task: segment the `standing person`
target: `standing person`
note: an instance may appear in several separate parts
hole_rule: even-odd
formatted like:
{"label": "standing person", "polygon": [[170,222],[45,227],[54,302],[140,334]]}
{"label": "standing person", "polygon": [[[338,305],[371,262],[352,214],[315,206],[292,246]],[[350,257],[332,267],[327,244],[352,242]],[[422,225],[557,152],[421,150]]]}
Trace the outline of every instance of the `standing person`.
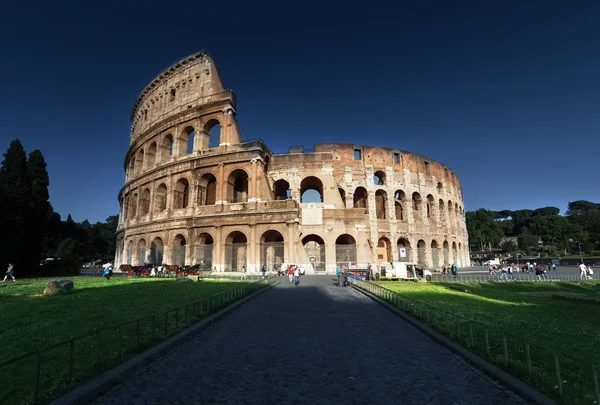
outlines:
{"label": "standing person", "polygon": [[109,263],[105,265],[105,267],[102,278],[103,277],[105,277],[109,281],[112,276],[112,272],[113,274],[112,268],[112,264]]}
{"label": "standing person", "polygon": [[366,281],[369,281],[371,277],[372,273],[372,267],[370,263],[369,263],[367,268]]}
{"label": "standing person", "polygon": [[507,270],[508,274],[508,279],[511,280],[515,280],[515,277],[514,277],[512,265],[509,265]]}
{"label": "standing person", "polygon": [[297,287],[300,281],[300,271],[296,266],[296,269],[294,271],[294,279],[295,277],[294,283],[296,287]]}
{"label": "standing person", "polygon": [[503,279],[507,279],[507,269],[505,267],[501,267],[501,274],[499,279],[501,280]]}
{"label": "standing person", "polygon": [[289,268],[288,267],[288,272],[289,282],[291,283],[293,282],[294,270],[293,266],[291,264]]}
{"label": "standing person", "polygon": [[246,271],[245,266],[242,266],[242,279],[247,279]]}
{"label": "standing person", "polygon": [[262,274],[262,278],[265,279],[266,277],[266,266],[267,265],[263,264],[261,270]]}
{"label": "standing person", "polygon": [[578,266],[580,270],[580,279],[584,280],[585,278],[586,280],[587,273],[587,269],[584,263],[583,262]]}
{"label": "standing person", "polygon": [[457,268],[455,264],[453,263],[451,267],[451,272],[454,278],[457,278]]}
{"label": "standing person", "polygon": [[6,273],[6,274],[2,282],[5,282],[8,277],[11,277],[13,281],[16,281],[14,275],[14,268],[13,263],[9,263]]}
{"label": "standing person", "polygon": [[535,274],[536,274],[539,281],[544,280],[546,280],[545,274],[544,273],[545,269],[543,265],[539,265],[535,267]]}

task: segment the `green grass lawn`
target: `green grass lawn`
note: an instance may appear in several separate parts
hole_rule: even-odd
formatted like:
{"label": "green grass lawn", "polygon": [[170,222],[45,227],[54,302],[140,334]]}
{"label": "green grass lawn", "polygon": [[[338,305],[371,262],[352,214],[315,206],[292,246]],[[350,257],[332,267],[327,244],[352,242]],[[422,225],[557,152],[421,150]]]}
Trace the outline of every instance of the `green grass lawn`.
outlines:
{"label": "green grass lawn", "polygon": [[[124,358],[133,355],[174,333],[198,318],[201,309],[198,305],[165,314],[170,309],[225,291],[246,285],[251,282],[207,280],[193,283],[181,283],[173,279],[138,279],[114,278],[109,281],[98,277],[71,277],[76,288],[72,294],[47,297],[42,295],[48,279],[8,281],[0,284],[0,306],[2,313],[0,320],[0,363],[17,356],[49,347],[55,344],[101,329],[106,330],[97,336],[92,335],[75,341],[73,351],[74,355],[73,378],[68,379],[69,345],[64,345],[46,352],[42,357],[42,379],[40,388],[48,399],[120,362],[120,351]],[[4,382],[16,386],[15,379],[21,379],[20,383],[31,391],[32,387],[31,379],[34,360],[28,359],[12,370],[0,369],[0,376]],[[120,323],[144,317],[148,317],[138,325],[134,322],[123,326],[120,331],[117,327]],[[3,383],[0,381],[0,404],[3,400]],[[56,380],[70,380],[57,388]],[[101,367],[91,367],[100,358]],[[218,306],[227,305],[219,301]]]}
{"label": "green grass lawn", "polygon": [[[574,282],[456,283],[379,282],[378,284],[410,298],[416,299],[452,313],[481,322],[471,327],[467,321],[460,321],[460,325],[440,311],[439,316],[429,316],[429,324],[440,325],[439,330],[465,345],[471,345],[469,328],[475,328],[474,351],[486,354],[483,348],[485,329],[488,329],[490,354],[486,357],[504,363],[503,335],[507,336],[509,360],[515,364],[507,367],[516,373],[527,373],[525,346],[527,342],[531,343],[530,353],[535,373],[537,367],[541,378],[549,381],[533,381],[556,391],[556,381],[552,348],[558,350],[562,371],[561,377],[565,382],[565,397],[576,379],[590,389],[595,401],[592,372],[588,364],[600,365],[600,282]],[[578,393],[571,392],[574,396],[571,403],[589,403],[590,397],[577,397]],[[548,369],[550,373],[542,372],[542,368]],[[584,361],[567,358],[573,356]],[[411,309],[416,314],[419,309]],[[577,391],[584,392],[580,386]],[[427,320],[424,315],[420,319]]]}

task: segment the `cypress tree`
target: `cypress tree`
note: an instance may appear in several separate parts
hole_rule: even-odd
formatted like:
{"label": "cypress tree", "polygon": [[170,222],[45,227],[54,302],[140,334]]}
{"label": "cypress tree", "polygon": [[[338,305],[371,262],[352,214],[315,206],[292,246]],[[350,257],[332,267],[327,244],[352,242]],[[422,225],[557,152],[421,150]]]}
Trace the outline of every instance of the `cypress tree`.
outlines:
{"label": "cypress tree", "polygon": [[0,195],[2,195],[2,213],[1,222],[2,235],[0,241],[2,252],[2,260],[14,262],[16,271],[25,274],[37,270],[29,268],[28,251],[28,221],[31,211],[31,183],[28,175],[27,158],[23,146],[19,140],[15,139],[11,143],[7,151],[4,155],[4,159],[0,167]]}
{"label": "cypress tree", "polygon": [[31,185],[31,213],[29,217],[28,230],[30,234],[30,255],[28,256],[29,266],[34,267],[41,261],[41,256],[45,238],[48,234],[48,218],[52,210],[49,200],[49,191],[48,193],[49,179],[46,162],[41,152],[36,149],[29,154],[29,158],[27,162],[28,168],[28,173]]}

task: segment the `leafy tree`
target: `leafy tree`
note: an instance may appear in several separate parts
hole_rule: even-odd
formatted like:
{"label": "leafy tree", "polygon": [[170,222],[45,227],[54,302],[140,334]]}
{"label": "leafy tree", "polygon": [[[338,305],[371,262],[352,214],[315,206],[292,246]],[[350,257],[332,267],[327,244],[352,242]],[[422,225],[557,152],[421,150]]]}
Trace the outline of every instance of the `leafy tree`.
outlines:
{"label": "leafy tree", "polygon": [[533,235],[525,233],[523,233],[518,236],[518,247],[522,250],[529,254],[533,248],[537,247],[538,243],[538,238]]}
{"label": "leafy tree", "polygon": [[501,248],[502,248],[504,252],[511,252],[516,250],[517,248],[517,244],[511,239],[505,239],[501,244]]}
{"label": "leafy tree", "polygon": [[30,153],[29,158],[27,162],[28,174],[31,184],[31,211],[27,221],[27,227],[29,234],[29,248],[30,254],[29,258],[30,266],[37,266],[41,259],[45,238],[48,234],[48,227],[49,215],[52,211],[52,207],[49,201],[49,194],[48,190],[49,182],[49,178],[44,157],[40,151],[36,149]]}

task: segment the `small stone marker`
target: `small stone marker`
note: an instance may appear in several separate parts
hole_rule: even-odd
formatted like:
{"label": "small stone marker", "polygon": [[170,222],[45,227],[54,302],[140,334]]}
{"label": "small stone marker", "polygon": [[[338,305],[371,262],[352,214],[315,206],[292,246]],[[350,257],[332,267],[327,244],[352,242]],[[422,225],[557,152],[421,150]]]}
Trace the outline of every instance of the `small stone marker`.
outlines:
{"label": "small stone marker", "polygon": [[74,288],[73,281],[65,279],[63,280],[52,280],[48,282],[44,291],[43,295],[46,296],[65,294],[73,292]]}

